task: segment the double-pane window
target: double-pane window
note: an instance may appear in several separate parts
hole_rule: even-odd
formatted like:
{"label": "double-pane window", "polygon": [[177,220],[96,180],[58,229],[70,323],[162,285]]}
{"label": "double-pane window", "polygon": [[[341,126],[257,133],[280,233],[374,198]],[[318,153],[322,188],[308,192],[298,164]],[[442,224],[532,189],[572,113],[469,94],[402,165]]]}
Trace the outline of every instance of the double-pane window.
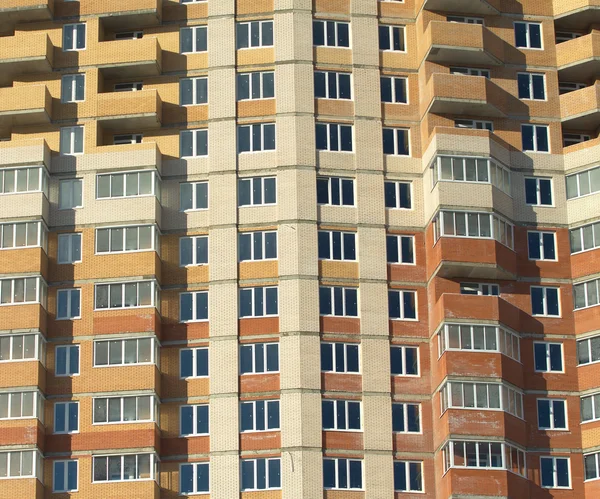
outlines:
{"label": "double-pane window", "polygon": [[147,307],[156,305],[155,294],[157,294],[157,284],[153,281],[134,282],[105,284],[96,284],[95,289],[95,305],[96,309],[114,309],[138,307]]}
{"label": "double-pane window", "polygon": [[421,429],[420,404],[410,403],[392,403],[392,428],[394,432],[403,433],[420,433]]}
{"label": "double-pane window", "polygon": [[540,372],[563,372],[563,362],[562,343],[534,342],[534,363],[535,371]]}
{"label": "double-pane window", "polygon": [[409,182],[393,181],[387,181],[384,183],[385,205],[386,208],[399,209],[412,209],[412,202],[411,183]]}
{"label": "double-pane window", "polygon": [[83,207],[83,202],[82,195],[83,183],[82,179],[70,179],[66,180],[61,180],[59,184],[59,209],[69,209]]}
{"label": "double-pane window", "polygon": [[208,209],[208,182],[195,182],[191,183],[180,183],[180,211],[184,211],[203,210]]}
{"label": "double-pane window", "polygon": [[362,490],[363,486],[363,479],[362,460],[339,458],[325,458],[323,461],[323,476],[325,489],[340,490]]}
{"label": "double-pane window", "polygon": [[75,75],[66,75],[61,78],[61,101],[64,103],[84,101],[85,97],[85,74],[79,74]]}
{"label": "double-pane window", "polygon": [[197,26],[181,28],[180,33],[180,50],[181,54],[199,52],[207,52],[207,26],[203,25],[204,26]]}
{"label": "double-pane window", "polygon": [[356,374],[360,373],[359,358],[359,344],[354,344],[337,342],[333,343],[322,342],[321,345],[321,371],[335,373]]}
{"label": "double-pane window", "polygon": [[590,307],[598,305],[600,302],[600,279],[596,279],[573,285],[574,299],[574,309],[578,309]]}
{"label": "double-pane window", "polygon": [[382,102],[389,103],[395,103],[408,104],[408,79],[405,77],[398,77],[382,76],[380,79],[380,89]]}
{"label": "double-pane window", "polygon": [[57,402],[54,406],[54,433],[62,434],[63,433],[77,433],[79,430],[79,402]]}
{"label": "double-pane window", "polygon": [[78,460],[69,460],[65,461],[53,461],[53,492],[57,493],[60,492],[76,492],[78,489]]}
{"label": "double-pane window", "polygon": [[76,233],[72,234],[58,234],[58,264],[69,264],[81,262],[82,254],[82,237],[81,233]]}
{"label": "double-pane window", "polygon": [[84,130],[83,126],[73,126],[69,127],[62,127],[60,130],[60,155],[73,155],[82,154],[84,150]]}
{"label": "double-pane window", "polygon": [[246,288],[240,289],[239,299],[240,301],[240,318],[272,316],[278,315],[278,288],[274,286],[272,287],[262,287]]}
{"label": "double-pane window", "polygon": [[125,481],[140,480],[152,480],[157,479],[158,466],[157,459],[154,454],[125,454],[127,455],[93,456],[93,482]]}
{"label": "double-pane window", "polygon": [[572,254],[593,249],[600,248],[600,222],[594,223],[570,230],[570,236],[571,252]]}
{"label": "double-pane window", "polygon": [[399,128],[383,128],[383,152],[388,155],[405,156],[410,156],[409,133],[409,129]]}
{"label": "double-pane window", "polygon": [[538,428],[541,430],[567,430],[567,406],[565,400],[551,399],[537,399],[538,421]]}
{"label": "double-pane window", "polygon": [[267,20],[269,21],[255,21],[236,24],[236,49],[242,49],[273,46],[273,21]]}
{"label": "double-pane window", "polygon": [[146,226],[112,227],[110,228],[96,229],[96,253],[100,254],[109,253],[131,252],[140,251],[151,250],[155,249],[156,239],[157,235],[155,226],[148,225]]}
{"label": "double-pane window", "polygon": [[423,492],[423,477],[422,462],[402,461],[394,461],[394,490],[400,492]]}
{"label": "double-pane window", "polygon": [[78,375],[80,367],[79,365],[80,353],[80,349],[79,345],[67,345],[63,346],[57,346],[55,349],[55,376],[69,376]]}
{"label": "double-pane window", "polygon": [[81,317],[81,289],[62,289],[57,291],[57,308],[56,319],[60,320],[65,319],[76,319]]}
{"label": "double-pane window", "polygon": [[416,296],[416,291],[396,290],[388,290],[389,315],[390,319],[412,320],[417,319]]}
{"label": "double-pane window", "polygon": [[391,374],[394,376],[419,376],[419,362],[418,357],[419,351],[418,347],[398,346],[393,346],[390,348],[391,370]]}
{"label": "double-pane window", "polygon": [[339,400],[322,400],[322,418],[323,430],[340,431],[360,431],[362,427],[361,424],[361,402],[357,401]]}
{"label": "double-pane window", "polygon": [[256,231],[252,232],[239,233],[239,261],[257,261],[262,260],[277,259],[277,231]]}
{"label": "double-pane window", "polygon": [[244,344],[240,346],[240,374],[254,374],[275,373],[279,371],[279,343],[251,343],[249,344]]}
{"label": "double-pane window", "polygon": [[555,234],[554,232],[543,232],[531,231],[527,233],[528,237],[528,255],[530,260],[557,260]]}
{"label": "double-pane window", "polygon": [[402,235],[386,235],[387,261],[388,263],[409,264],[415,264],[414,247],[414,236]]}
{"label": "double-pane window", "polygon": [[350,28],[350,23],[342,22],[319,20],[313,20],[313,44],[316,46],[321,46],[345,48],[350,48],[350,36],[349,32]]}
{"label": "double-pane window", "polygon": [[405,27],[403,26],[379,25],[379,49],[383,51],[395,51],[406,52]]}
{"label": "double-pane window", "polygon": [[[209,492],[209,481],[210,476],[208,463],[192,463],[188,464],[180,464],[179,492],[183,495],[189,495],[207,493]],[[182,0],[182,3],[191,3],[191,0]]]}
{"label": "double-pane window", "polygon": [[94,424],[154,421],[154,412],[155,400],[153,396],[133,396],[129,397],[93,398],[93,420]]}
{"label": "double-pane window", "polygon": [[551,287],[546,287],[532,286],[530,291],[531,297],[532,315],[537,316],[541,316],[560,317],[559,288]]}
{"label": "double-pane window", "polygon": [[595,336],[577,342],[578,360],[578,365],[584,365],[600,361],[600,336]]}
{"label": "double-pane window", "polygon": [[585,480],[594,480],[600,478],[600,452],[596,452],[596,453],[584,455],[584,462]]}
{"label": "double-pane window", "polygon": [[571,484],[570,477],[570,459],[565,457],[540,457],[540,464],[541,486],[544,488],[570,488]]}
{"label": "double-pane window", "polygon": [[548,178],[531,177],[533,178],[525,178],[525,199],[527,204],[531,205],[552,206],[553,202],[552,189],[552,180]]}
{"label": "double-pane window", "polygon": [[193,78],[184,78],[180,79],[180,105],[185,106],[204,104],[208,103],[208,79],[205,77],[195,77]]}
{"label": "double-pane window", "polygon": [[356,233],[352,232],[330,231],[318,231],[318,255],[319,259],[326,260],[356,261]]}
{"label": "double-pane window", "polygon": [[545,78],[544,74],[524,73],[520,73],[517,75],[518,89],[518,95],[520,99],[535,100],[545,100]]}
{"label": "double-pane window", "polygon": [[547,125],[535,125],[527,124],[521,126],[522,138],[522,145],[523,151],[538,152],[549,152],[549,129]]}
{"label": "double-pane window", "polygon": [[351,74],[347,73],[331,72],[315,71],[314,76],[314,89],[316,98],[335,99],[344,99],[348,100],[352,99],[351,84]]}
{"label": "double-pane window", "polygon": [[97,191],[96,195],[97,199],[144,196],[149,195],[158,195],[158,185],[159,180],[158,175],[155,171],[149,170],[144,171],[97,175]]}
{"label": "double-pane window", "polygon": [[276,204],[276,177],[254,177],[252,178],[239,179],[238,184],[238,206],[245,206],[268,205]]}
{"label": "double-pane window", "polygon": [[204,321],[208,320],[208,291],[196,291],[192,292],[180,293],[180,312],[179,316],[180,322],[191,322]]}
{"label": "double-pane window", "polygon": [[187,378],[208,377],[208,348],[204,347],[199,348],[188,348],[180,350],[180,378]]}
{"label": "double-pane window", "polygon": [[275,150],[276,144],[275,123],[258,123],[260,124],[242,125],[238,125],[238,153],[269,151]]}
{"label": "double-pane window", "polygon": [[345,125],[333,123],[316,123],[316,146],[317,150],[321,150],[337,152],[353,152],[353,129],[352,125]]}
{"label": "double-pane window", "polygon": [[580,407],[581,413],[581,421],[584,422],[600,420],[600,394],[595,394],[587,396],[581,397]]}
{"label": "double-pane window", "polygon": [[354,206],[354,179],[335,177],[317,177],[317,203],[322,205],[343,206]]}
{"label": "double-pane window", "polygon": [[245,401],[240,403],[240,411],[241,417],[240,426],[241,432],[274,431],[280,429],[280,405],[279,400],[257,400],[255,401]]}
{"label": "double-pane window", "polygon": [[542,49],[542,27],[540,23],[518,22],[514,22],[515,38],[515,44],[517,48],[534,49]]}
{"label": "double-pane window", "polygon": [[192,266],[208,264],[208,236],[192,236],[188,237],[181,237],[179,241],[180,259],[180,266]]}
{"label": "double-pane window", "polygon": [[109,366],[117,366],[137,364],[142,364],[157,363],[158,357],[158,346],[153,338],[137,338],[110,340],[108,341],[104,340],[95,342],[94,357],[94,367]]}
{"label": "double-pane window", "polygon": [[237,75],[237,101],[248,100],[269,99],[274,98],[275,94],[274,72],[270,71],[257,72],[247,73],[241,73]]}
{"label": "double-pane window", "polygon": [[77,24],[67,24],[63,26],[63,51],[73,51],[84,50],[86,47],[86,23],[79,23]]}
{"label": "double-pane window", "polygon": [[595,193],[600,191],[600,167],[597,167],[575,174],[567,176],[566,179],[567,199],[571,199]]}
{"label": "double-pane window", "polygon": [[180,132],[180,155],[182,158],[191,157],[208,156],[208,129],[199,129],[197,130],[186,130]]}
{"label": "double-pane window", "polygon": [[245,459],[241,460],[241,488],[242,492],[264,490],[277,489],[281,488],[281,458],[260,458],[258,459]]}
{"label": "double-pane window", "polygon": [[353,288],[321,286],[319,289],[320,315],[327,316],[358,317],[358,288]]}
{"label": "double-pane window", "polygon": [[180,407],[180,436],[188,437],[198,435],[209,435],[209,406],[205,404],[200,405],[184,405]]}

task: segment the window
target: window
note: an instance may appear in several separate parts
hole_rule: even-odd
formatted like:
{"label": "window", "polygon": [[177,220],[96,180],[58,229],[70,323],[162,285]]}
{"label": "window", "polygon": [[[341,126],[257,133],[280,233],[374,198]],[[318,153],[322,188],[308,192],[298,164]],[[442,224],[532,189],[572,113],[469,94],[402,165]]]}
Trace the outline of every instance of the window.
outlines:
{"label": "window", "polygon": [[567,82],[563,82],[559,81],[559,93],[560,95],[585,88],[589,85],[583,83]]}
{"label": "window", "polygon": [[120,366],[124,365],[157,363],[158,357],[158,345],[154,338],[147,338],[138,338],[122,339],[106,341],[95,341],[94,358],[94,367],[111,366]]}
{"label": "window", "polygon": [[54,406],[54,433],[77,433],[79,430],[79,402],[57,402]]}
{"label": "window", "polygon": [[397,26],[379,25],[379,49],[383,51],[399,51],[404,52],[406,51],[405,40],[405,30],[404,26]]}
{"label": "window", "polygon": [[128,197],[133,197],[151,195],[159,196],[160,182],[157,172],[149,169],[144,171],[97,175],[97,191],[96,195],[97,199]]}
{"label": "window", "polygon": [[480,351],[499,352],[512,358],[518,361],[520,360],[520,345],[519,336],[509,331],[497,326],[493,326],[458,324],[446,324],[438,333],[438,344],[440,357],[447,350],[461,350]]}
{"label": "window", "polygon": [[255,261],[271,259],[277,259],[277,231],[254,231],[254,232],[239,233],[239,257],[240,261]]}
{"label": "window", "polygon": [[201,26],[197,26],[181,28],[180,33],[180,53],[184,54],[198,52],[207,52],[207,28],[206,24]]}
{"label": "window", "polygon": [[180,293],[180,322],[191,322],[204,321],[208,320],[208,291],[196,291],[192,292]]}
{"label": "window", "polygon": [[245,401],[240,403],[240,413],[241,417],[240,426],[240,432],[272,431],[280,429],[280,407],[279,400],[258,400],[256,401]]}
{"label": "window", "polygon": [[112,227],[108,228],[96,229],[96,254],[131,252],[153,250],[159,246],[157,240],[158,236],[156,227],[151,225],[145,226]]}
{"label": "window", "polygon": [[280,458],[271,458],[263,459],[242,459],[241,464],[242,480],[241,489],[243,491],[261,490],[276,489],[281,488],[281,462]]}
{"label": "window", "polygon": [[66,461],[53,461],[53,492],[76,492],[78,489],[78,460],[70,460]]}
{"label": "window", "polygon": [[259,123],[261,124],[243,125],[238,126],[238,153],[253,152],[257,152],[275,150],[276,146],[275,125],[274,123]]}
{"label": "window", "polygon": [[250,206],[276,204],[276,177],[253,177],[253,178],[238,179],[238,206]]}
{"label": "window", "polygon": [[591,140],[591,136],[584,134],[571,134],[563,133],[563,147],[569,147],[569,146],[585,142]]}
{"label": "window", "polygon": [[499,296],[499,285],[495,284],[479,283],[460,283],[460,294],[474,295],[485,296]]}
{"label": "window", "polygon": [[208,377],[208,348],[204,347],[200,348],[180,349],[180,378]]}
{"label": "window", "polygon": [[55,350],[55,376],[70,376],[79,375],[79,345],[70,345],[66,346],[57,346]]}
{"label": "window", "polygon": [[422,462],[394,461],[394,490],[398,492],[423,492],[423,479]]}
{"label": "window", "polygon": [[83,136],[83,126],[74,126],[70,127],[62,127],[60,130],[60,155],[73,155],[82,154],[84,149]]}
{"label": "window", "polygon": [[83,184],[82,179],[70,179],[68,180],[61,180],[59,186],[59,209],[69,209],[78,208],[83,206],[82,195],[82,188]]}
{"label": "window", "polygon": [[79,23],[77,24],[67,24],[63,26],[63,51],[73,51],[84,50],[86,47],[86,23]]}
{"label": "window", "polygon": [[391,374],[394,376],[419,376],[418,347],[396,346],[392,346],[390,349],[391,365]]}
{"label": "window", "polygon": [[534,356],[535,372],[563,372],[563,362],[562,343],[534,342]]}
{"label": "window", "polygon": [[473,182],[490,183],[498,188],[510,196],[511,194],[511,170],[488,158],[438,156],[434,160],[431,165],[433,176],[433,186],[439,181],[464,182]]}
{"label": "window", "polygon": [[200,129],[198,130],[186,130],[180,132],[180,158],[190,157],[208,156],[208,129]]}
{"label": "window", "polygon": [[342,490],[347,489],[361,490],[363,486],[362,465],[362,461],[358,460],[338,458],[325,458],[323,461],[323,467],[324,489]]}
{"label": "window", "polygon": [[354,179],[335,177],[317,177],[317,203],[322,205],[343,206],[354,206]]}
{"label": "window", "polygon": [[451,441],[446,444],[442,450],[444,459],[444,470],[452,468],[505,469],[522,476],[526,477],[526,471],[525,452],[519,448],[506,443],[499,442]]}
{"label": "window", "polygon": [[552,457],[540,457],[541,473],[541,486],[544,488],[570,488],[570,458]]}
{"label": "window", "polygon": [[316,146],[317,150],[323,150],[337,152],[353,152],[353,125],[344,125],[332,123],[316,123]]}
{"label": "window", "polygon": [[600,167],[596,167],[576,174],[570,175],[566,177],[567,199],[571,199],[595,193],[600,191]]}
{"label": "window", "polygon": [[484,20],[481,18],[472,17],[456,16],[447,16],[447,22],[458,23],[462,23],[475,24],[484,25]]}
{"label": "window", "polygon": [[74,319],[81,318],[80,304],[81,304],[81,289],[62,289],[57,291],[57,309],[56,318],[57,320],[68,319]]}
{"label": "window", "polygon": [[237,75],[237,101],[248,100],[269,99],[274,98],[275,94],[274,72],[266,72],[241,73]]}
{"label": "window", "polygon": [[323,342],[321,345],[321,372],[344,373],[348,374],[355,373],[360,373],[359,358],[359,345],[355,344],[335,342],[336,343],[329,343]]}
{"label": "window", "polygon": [[552,206],[553,202],[552,189],[552,179],[535,177],[536,178],[525,178],[525,193],[526,203],[532,205]]}
{"label": "window", "polygon": [[490,71],[487,69],[476,68],[456,67],[450,67],[450,73],[453,74],[463,75],[470,76],[479,76],[484,77],[490,79]]}
{"label": "window", "polygon": [[559,31],[555,31],[555,39],[557,44],[583,36],[579,33],[571,32]]}
{"label": "window", "polygon": [[113,145],[118,145],[137,144],[142,143],[143,138],[143,134],[120,134],[113,136]]}
{"label": "window", "polygon": [[242,49],[264,47],[268,47],[273,46],[273,21],[269,20],[267,21],[255,21],[236,24],[236,49]]}
{"label": "window", "polygon": [[344,48],[350,48],[350,42],[349,31],[350,27],[349,23],[344,22],[340,22],[320,20],[313,20],[313,44],[316,46],[322,46]]}
{"label": "window", "polygon": [[540,152],[549,152],[549,130],[547,125],[532,125],[528,124],[521,126],[522,136],[522,143],[523,151]]}
{"label": "window", "polygon": [[494,129],[493,122],[490,121],[476,120],[456,119],[458,120],[454,120],[454,124],[455,128],[463,128],[483,130],[487,130],[493,133]]}
{"label": "window", "polygon": [[203,405],[184,405],[180,407],[180,436],[188,437],[198,435],[209,435],[209,406],[205,404]]}
{"label": "window", "polygon": [[584,455],[584,460],[585,480],[594,480],[600,478],[600,452],[596,452],[598,453]]}
{"label": "window", "polygon": [[126,82],[128,83],[119,83],[114,85],[114,92],[131,91],[141,91],[143,88],[143,83],[141,82],[130,82],[132,83]]}
{"label": "window", "polygon": [[153,396],[132,396],[128,397],[93,398],[93,424],[120,423],[133,422],[154,421],[154,410],[155,400]]}
{"label": "window", "polygon": [[314,76],[314,84],[315,98],[336,99],[352,99],[351,90],[351,74],[346,73],[315,71]]}
{"label": "window", "polygon": [[442,414],[449,408],[488,410],[500,410],[506,412],[522,419],[524,416],[523,393],[508,386],[496,383],[479,383],[457,382],[453,381],[445,384],[441,392]]}
{"label": "window", "polygon": [[531,286],[531,293],[532,315],[537,316],[551,316],[558,317],[560,316],[559,293],[559,288],[551,287],[543,287]]}
{"label": "window", "polygon": [[600,279],[596,279],[573,285],[574,299],[574,306],[575,310],[590,307],[597,306],[600,302]]}
{"label": "window", "polygon": [[0,336],[0,362],[18,361],[27,360],[38,360],[45,364],[45,343],[40,334],[4,334]]}
{"label": "window", "polygon": [[132,40],[139,39],[143,38],[143,31],[130,31],[126,32],[123,32],[115,33],[115,40]]}
{"label": "window", "polygon": [[244,344],[240,346],[240,374],[255,374],[274,373],[279,372],[279,343],[251,343],[249,344]]}
{"label": "window", "polygon": [[556,251],[555,232],[540,232],[528,231],[528,255],[530,260],[551,260],[556,261],[557,259]]}
{"label": "window", "polygon": [[586,339],[577,341],[578,361],[578,365],[584,365],[600,361],[600,336],[596,336]]}
{"label": "window", "polygon": [[29,451],[20,451],[0,452],[0,479],[27,478],[25,477],[38,478],[41,482],[43,469],[43,458],[36,450]]}
{"label": "window", "polygon": [[204,104],[208,103],[208,79],[205,77],[196,77],[192,78],[180,78],[180,106],[186,106]]}
{"label": "window", "polygon": [[566,400],[561,400],[537,399],[538,419],[538,428],[541,430],[567,430],[567,417]]}
{"label": "window", "polygon": [[420,404],[406,403],[392,403],[392,428],[394,432],[403,433],[421,433],[420,412]]}
{"label": "window", "polygon": [[325,316],[335,316],[358,317],[358,288],[330,287],[320,286],[319,291],[320,315]]}
{"label": "window", "polygon": [[244,288],[240,289],[240,293],[239,297],[240,303],[240,318],[244,318],[270,316],[276,316],[278,313],[278,289],[275,285],[274,287],[264,287]]}
{"label": "window", "polygon": [[47,242],[47,231],[45,226],[40,222],[26,222],[22,223],[14,223],[0,224],[0,249],[9,249],[31,247],[42,247],[46,250]]}
{"label": "window", "polygon": [[142,281],[138,282],[115,283],[109,284],[95,284],[95,309],[112,309],[155,306],[159,303],[157,298],[158,290],[156,282],[152,281]]}
{"label": "window", "polygon": [[[181,464],[179,469],[180,481],[179,492],[183,495],[188,495],[205,493],[209,493],[209,463],[192,463],[188,464]],[[182,3],[193,3],[191,0],[182,0]]]}
{"label": "window", "polygon": [[0,420],[9,419],[27,419],[36,417],[42,421],[44,413],[43,408],[43,398],[35,391],[29,391],[25,392],[16,392],[8,393],[4,392],[0,393]]}
{"label": "window", "polygon": [[600,420],[600,394],[595,394],[587,396],[581,397],[580,407],[581,413],[581,421],[584,422]]}
{"label": "window", "polygon": [[534,49],[542,49],[542,41],[541,30],[542,32],[541,24],[537,23],[519,22],[514,22],[515,38],[515,44],[517,48]]}
{"label": "window", "polygon": [[384,154],[406,156],[410,156],[409,135],[409,129],[391,128],[383,128],[383,150]]}
{"label": "window", "polygon": [[208,236],[192,236],[190,237],[181,237],[179,240],[180,266],[195,266],[208,264]]}
{"label": "window", "polygon": [[513,236],[513,225],[493,214],[487,213],[456,212],[444,211],[439,211],[438,218],[434,218],[434,236],[436,241],[441,237],[449,237],[485,238],[494,239],[513,250],[514,239]]}
{"label": "window", "polygon": [[195,182],[193,183],[180,183],[180,211],[184,211],[203,210],[208,209],[208,182]]}
{"label": "window", "polygon": [[386,235],[387,259],[387,263],[408,264],[415,264],[414,249],[414,236],[402,235]]}
{"label": "window", "polygon": [[382,102],[387,103],[395,103],[408,104],[408,78],[404,77],[398,77],[382,76],[380,79],[380,89]]}
{"label": "window", "polygon": [[157,479],[158,464],[155,454],[125,454],[127,455],[93,456],[93,482],[144,480],[153,480]]}
{"label": "window", "polygon": [[85,74],[79,74],[75,75],[66,75],[61,78],[61,102],[64,103],[84,101],[85,99]]}
{"label": "window", "polygon": [[415,291],[397,290],[388,290],[389,315],[390,319],[412,320],[417,319],[417,314],[416,303],[417,297]]}
{"label": "window", "polygon": [[323,430],[340,431],[361,431],[361,402],[357,401],[335,400],[322,400],[322,420]]}
{"label": "window", "polygon": [[411,209],[412,205],[411,182],[404,182],[388,181],[384,183],[385,199],[385,207],[395,209]]}
{"label": "window", "polygon": [[523,73],[517,73],[518,95],[519,99],[532,100],[545,100],[545,74]]}
{"label": "window", "polygon": [[325,260],[356,261],[356,233],[352,232],[330,231],[318,231],[318,259]]}
{"label": "window", "polygon": [[30,277],[26,278],[0,279],[0,305],[9,305],[29,303],[40,303],[45,307],[46,297],[47,291],[45,282],[41,281],[39,277]]}
{"label": "window", "polygon": [[46,173],[45,168],[41,167],[33,167],[31,168],[24,168],[12,169],[4,168],[0,169],[0,195],[27,192],[36,192],[43,191],[47,195],[47,183],[48,179]]}

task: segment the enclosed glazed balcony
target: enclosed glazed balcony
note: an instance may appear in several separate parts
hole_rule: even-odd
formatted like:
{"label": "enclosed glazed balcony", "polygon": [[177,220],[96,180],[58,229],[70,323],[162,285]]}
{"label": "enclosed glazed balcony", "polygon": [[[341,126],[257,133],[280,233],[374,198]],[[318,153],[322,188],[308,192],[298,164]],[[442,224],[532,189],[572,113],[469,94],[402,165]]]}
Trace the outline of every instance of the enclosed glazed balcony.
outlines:
{"label": "enclosed glazed balcony", "polygon": [[600,73],[600,32],[593,32],[587,35],[561,43],[556,46],[556,54],[559,80],[567,82],[585,82],[595,80]]}
{"label": "enclosed glazed balcony", "polygon": [[99,16],[103,21],[104,26],[108,28],[117,30],[124,29],[130,30],[136,28],[141,28],[160,24],[162,11],[162,0],[128,0],[125,2],[121,0],[103,0],[100,2],[64,2],[56,5],[56,16],[61,17],[84,16]]}
{"label": "enclosed glazed balcony", "polygon": [[429,80],[422,95],[423,111],[438,114],[447,114],[473,116],[504,117],[507,101],[505,92],[489,79],[482,77],[438,73],[434,73]]}
{"label": "enclosed glazed balcony", "polygon": [[561,116],[562,122],[565,128],[576,130],[596,130],[600,124],[600,83],[596,83],[595,85],[577,90],[560,96]]}
{"label": "enclosed glazed balcony", "polygon": [[466,60],[473,65],[501,65],[504,51],[503,46],[503,41],[482,25],[474,24],[454,23],[439,21],[431,21],[425,31],[422,45],[424,52],[423,56],[428,61],[440,64],[460,64],[464,65]]}
{"label": "enclosed glazed balcony", "polygon": [[142,78],[161,74],[161,48],[156,37],[145,37],[141,39],[131,40],[122,40],[102,42],[98,44],[98,49],[94,60],[98,67],[102,70],[103,76],[108,79]]}
{"label": "enclosed glazed balcony", "polygon": [[27,22],[32,22],[47,21],[52,19],[54,11],[54,0],[3,0],[0,5],[0,33],[10,32],[16,24]]}
{"label": "enclosed glazed balcony", "polygon": [[0,85],[5,86],[10,85],[17,75],[36,73],[48,73],[52,71],[54,49],[49,37],[46,33],[33,32],[31,33],[20,33],[11,37],[0,37]]}
{"label": "enclosed glazed balcony", "polygon": [[499,12],[500,0],[425,0],[423,6],[424,9],[432,11],[457,13],[466,14],[489,15],[497,15]]}
{"label": "enclosed glazed balcony", "polygon": [[591,25],[600,23],[600,0],[553,0],[554,14],[554,23],[557,30],[573,31],[585,30]]}
{"label": "enclosed glazed balcony", "polygon": [[98,94],[96,118],[101,125],[106,128],[117,128],[120,130],[135,130],[157,128],[161,127],[162,115],[162,102],[156,90],[145,90],[137,92],[117,92]]}
{"label": "enclosed glazed balcony", "polygon": [[45,85],[25,85],[16,87],[0,88],[0,128],[15,126],[21,126],[45,124],[50,123],[52,115],[52,99],[50,93]]}

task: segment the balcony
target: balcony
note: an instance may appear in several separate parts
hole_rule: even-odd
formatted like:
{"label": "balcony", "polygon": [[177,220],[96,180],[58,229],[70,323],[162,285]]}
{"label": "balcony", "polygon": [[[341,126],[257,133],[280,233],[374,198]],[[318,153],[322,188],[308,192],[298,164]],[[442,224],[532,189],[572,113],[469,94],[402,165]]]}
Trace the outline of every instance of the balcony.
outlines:
{"label": "balcony", "polygon": [[31,330],[40,331],[45,333],[47,329],[47,313],[43,306],[37,303],[16,305],[5,305],[0,308],[0,330],[4,331],[17,330],[21,331],[26,330]]}
{"label": "balcony", "polygon": [[553,0],[554,13],[555,19],[554,23],[557,30],[572,31],[583,31],[588,29],[591,25],[600,23],[600,0]]}
{"label": "balcony", "polygon": [[32,22],[47,21],[52,19],[54,10],[54,0],[3,0],[0,6],[0,33],[6,33],[12,31],[15,25],[24,22]]}
{"label": "balcony", "polygon": [[7,249],[3,250],[0,260],[0,274],[18,274],[23,275],[32,273],[41,274],[47,281],[48,277],[48,257],[45,251],[39,247],[19,247],[12,249]]}
{"label": "balcony", "polygon": [[21,165],[26,164],[44,164],[48,168],[51,160],[50,149],[44,139],[30,139],[28,140],[19,140],[0,142],[0,167]]}
{"label": "balcony", "polygon": [[45,85],[25,85],[17,87],[0,88],[0,129],[15,126],[23,126],[45,124],[50,123],[52,114],[52,99],[50,94]]}
{"label": "balcony", "polygon": [[113,128],[121,130],[140,130],[145,129],[160,128],[162,119],[162,102],[156,90],[145,90],[137,92],[116,92],[99,94],[97,100],[97,121],[105,128]]}
{"label": "balcony", "polygon": [[560,96],[561,118],[564,127],[573,130],[596,130],[600,125],[600,83],[596,83],[595,85],[565,94]]}
{"label": "balcony", "polygon": [[421,101],[423,105],[422,114],[429,113],[473,116],[506,117],[505,110],[507,106],[507,95],[503,90],[487,78],[452,74],[434,73],[427,84]]}
{"label": "balcony", "polygon": [[52,71],[54,49],[49,37],[46,33],[19,33],[18,35],[10,37],[4,37],[0,38],[0,86],[8,86],[14,80],[16,75],[36,73],[48,73]]}
{"label": "balcony", "polygon": [[40,192],[17,193],[0,196],[0,219],[11,220],[25,218],[42,219],[48,224],[49,218],[49,202],[46,193]]}
{"label": "balcony", "polygon": [[70,2],[57,4],[56,17],[91,16],[97,16],[101,18],[105,27],[111,30],[131,30],[135,28],[141,28],[160,24],[162,11],[162,0],[128,0],[125,2],[122,0],[103,0],[100,2]]}
{"label": "balcony", "polygon": [[559,79],[560,81],[577,82],[585,82],[595,80],[600,71],[600,33],[595,32],[584,36],[558,44],[556,47],[556,55]]}
{"label": "balcony", "polygon": [[142,78],[159,75],[161,72],[162,52],[157,38],[149,37],[133,40],[123,40],[103,42],[99,43],[94,62],[102,70],[103,76],[107,79],[113,79]]}
{"label": "balcony", "polygon": [[455,64],[464,65],[466,60],[471,65],[503,65],[503,41],[492,33],[486,28],[480,25],[457,23],[452,23],[440,21],[431,21],[425,31],[422,46],[425,50],[424,57],[428,61],[444,65]]}
{"label": "balcony", "polygon": [[423,8],[430,11],[447,12],[453,13],[486,15],[495,15],[499,14],[500,0],[455,0],[451,1],[445,0],[425,0],[424,3]]}

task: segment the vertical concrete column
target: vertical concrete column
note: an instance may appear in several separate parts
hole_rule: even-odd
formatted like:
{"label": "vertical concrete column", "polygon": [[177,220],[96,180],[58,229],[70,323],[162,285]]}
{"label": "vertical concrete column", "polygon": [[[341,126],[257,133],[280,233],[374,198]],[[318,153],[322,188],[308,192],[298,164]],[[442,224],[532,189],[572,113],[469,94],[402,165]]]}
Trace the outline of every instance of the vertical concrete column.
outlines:
{"label": "vertical concrete column", "polygon": [[239,475],[238,380],[238,345],[237,328],[238,320],[237,301],[237,183],[236,166],[237,158],[236,141],[235,0],[221,0],[209,3],[208,38],[209,47],[218,47],[220,50],[209,50],[209,199],[210,217],[209,240],[209,265],[210,273],[209,296],[210,344],[209,357],[210,389],[210,452],[211,494],[215,497],[237,497],[240,489]]}
{"label": "vertical concrete column", "polygon": [[377,44],[371,42],[378,37],[377,2],[351,1],[355,119],[355,141],[361,146],[356,148],[358,227],[358,252],[360,283],[360,305],[363,378],[363,421],[365,456],[365,488],[367,497],[393,497],[393,470],[388,318],[387,295],[387,271],[385,249],[385,217],[381,104],[379,89],[380,84],[379,55]]}
{"label": "vertical concrete column", "polygon": [[314,111],[312,51],[312,0],[275,0],[276,95],[286,97],[277,99],[277,143],[283,146],[278,151],[279,256],[281,408],[282,472],[283,499],[296,499],[300,497],[320,498],[323,494],[322,470],[320,399],[320,360],[316,210],[316,188],[314,124]]}

